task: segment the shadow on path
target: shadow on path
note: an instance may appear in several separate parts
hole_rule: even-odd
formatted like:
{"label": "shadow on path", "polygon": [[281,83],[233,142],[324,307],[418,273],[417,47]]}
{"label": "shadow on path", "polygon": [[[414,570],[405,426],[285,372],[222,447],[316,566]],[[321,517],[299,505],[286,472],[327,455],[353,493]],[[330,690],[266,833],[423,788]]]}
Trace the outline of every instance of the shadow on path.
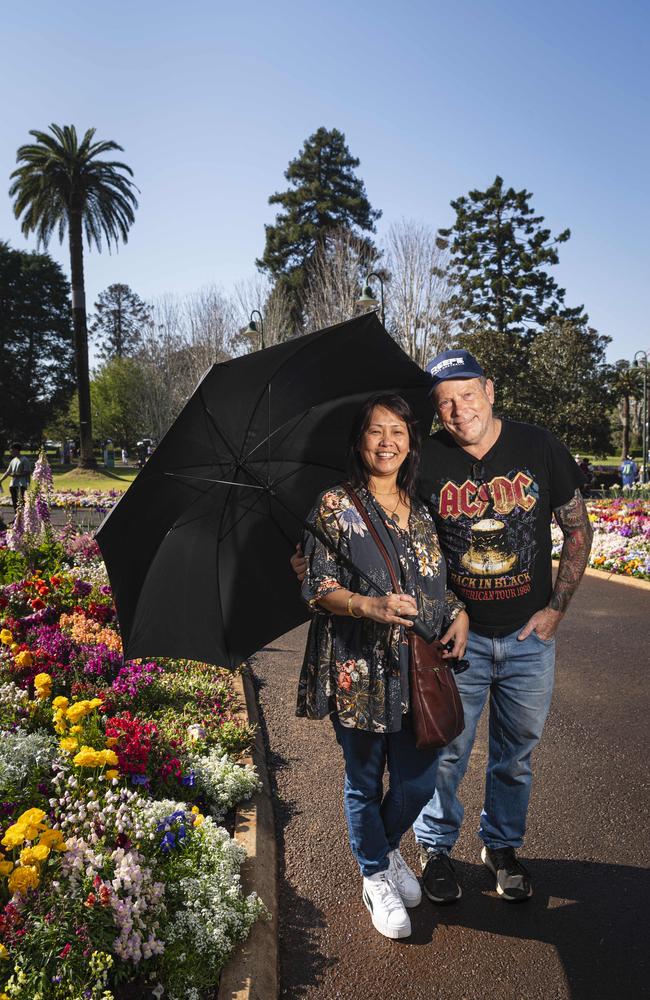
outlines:
{"label": "shadow on path", "polygon": [[485,866],[456,862],[456,869],[464,888],[464,897],[458,905],[434,908],[424,903],[412,913],[414,933],[410,940],[415,946],[431,942],[432,913],[436,928],[433,933],[434,949],[439,927],[460,927],[509,938],[508,954],[512,952],[512,939],[545,942],[556,949],[569,984],[572,1000],[601,1000],[650,997],[649,937],[647,916],[650,893],[650,871],[641,868],[583,861],[536,859],[526,862],[539,890],[526,904],[507,904],[493,893],[493,881]]}

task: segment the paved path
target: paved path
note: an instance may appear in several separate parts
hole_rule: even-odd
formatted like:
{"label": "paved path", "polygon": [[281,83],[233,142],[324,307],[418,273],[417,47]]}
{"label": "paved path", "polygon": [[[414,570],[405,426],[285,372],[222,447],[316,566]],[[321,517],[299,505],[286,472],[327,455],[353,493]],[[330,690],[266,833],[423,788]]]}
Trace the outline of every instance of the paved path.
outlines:
{"label": "paved path", "polygon": [[[634,1000],[650,996],[648,912],[650,896],[649,860],[648,723],[650,716],[650,592],[592,576],[585,578],[558,640],[558,670],[554,706],[534,762],[536,776],[525,851],[537,890],[529,903],[517,906],[499,901],[480,858],[476,831],[487,748],[484,719],[463,788],[467,819],[455,855],[464,890],[463,900],[448,908],[435,907],[426,900],[411,913],[415,933],[405,942],[389,942],[374,931],[360,897],[360,878],[348,848],[341,798],[343,764],[329,724],[294,718],[296,683],[304,646],[305,628],[290,633],[259,655],[254,665],[276,795],[276,823],[280,852],[281,997],[326,1000],[612,1000]],[[416,856],[410,832],[402,844],[406,857],[415,868]]]}

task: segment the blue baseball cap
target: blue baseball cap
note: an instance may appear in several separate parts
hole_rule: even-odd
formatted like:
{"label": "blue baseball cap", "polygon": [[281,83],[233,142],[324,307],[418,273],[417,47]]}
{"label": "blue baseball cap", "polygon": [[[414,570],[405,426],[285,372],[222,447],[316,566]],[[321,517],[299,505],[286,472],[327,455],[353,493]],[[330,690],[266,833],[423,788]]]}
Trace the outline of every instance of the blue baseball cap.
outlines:
{"label": "blue baseball cap", "polygon": [[450,379],[469,379],[485,377],[485,373],[475,358],[467,350],[458,349],[444,351],[428,362],[426,368],[432,379],[432,389],[441,382]]}

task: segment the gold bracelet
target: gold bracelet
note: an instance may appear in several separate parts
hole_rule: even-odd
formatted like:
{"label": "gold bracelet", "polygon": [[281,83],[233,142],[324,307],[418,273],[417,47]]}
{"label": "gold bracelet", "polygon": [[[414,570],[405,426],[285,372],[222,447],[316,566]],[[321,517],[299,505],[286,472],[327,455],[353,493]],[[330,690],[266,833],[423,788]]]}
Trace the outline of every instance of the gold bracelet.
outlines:
{"label": "gold bracelet", "polygon": [[359,614],[355,613],[352,607],[351,603],[354,596],[357,596],[353,593],[351,593],[348,599],[347,604],[347,612],[349,616],[359,619],[363,617],[363,615],[359,613]]}

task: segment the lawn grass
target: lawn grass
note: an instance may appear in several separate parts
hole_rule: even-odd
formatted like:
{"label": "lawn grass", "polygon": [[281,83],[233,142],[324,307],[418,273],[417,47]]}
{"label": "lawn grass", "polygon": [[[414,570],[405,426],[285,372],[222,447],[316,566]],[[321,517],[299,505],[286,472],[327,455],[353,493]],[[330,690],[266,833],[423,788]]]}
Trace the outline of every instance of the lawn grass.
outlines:
{"label": "lawn grass", "polygon": [[100,490],[105,491],[112,490],[125,491],[137,475],[138,469],[133,467],[123,466],[107,469],[102,465],[98,465],[95,470],[81,469],[76,466],[61,466],[54,465],[52,469],[53,473],[53,483],[55,491],[70,490]]}

